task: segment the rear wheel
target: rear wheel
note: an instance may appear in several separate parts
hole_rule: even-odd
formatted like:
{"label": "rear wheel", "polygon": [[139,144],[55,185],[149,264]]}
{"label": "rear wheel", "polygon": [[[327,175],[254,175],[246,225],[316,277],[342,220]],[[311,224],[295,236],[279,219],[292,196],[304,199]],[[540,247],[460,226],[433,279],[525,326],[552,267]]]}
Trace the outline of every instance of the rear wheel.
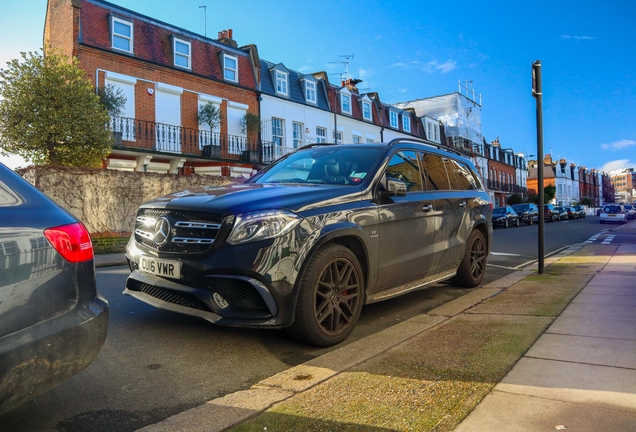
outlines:
{"label": "rear wheel", "polygon": [[462,287],[471,288],[475,287],[480,284],[484,276],[486,267],[487,251],[487,244],[483,233],[475,228],[471,234],[468,240],[463,258],[457,270],[457,274],[453,279],[454,283]]}
{"label": "rear wheel", "polygon": [[528,225],[533,225],[533,216],[531,215],[528,222]]}
{"label": "rear wheel", "polygon": [[287,331],[293,337],[302,342],[318,346],[329,346],[339,343],[349,335],[357,322],[362,308],[364,283],[361,268],[356,257],[350,250],[343,246],[332,244],[319,249],[310,259],[300,283],[294,321]]}

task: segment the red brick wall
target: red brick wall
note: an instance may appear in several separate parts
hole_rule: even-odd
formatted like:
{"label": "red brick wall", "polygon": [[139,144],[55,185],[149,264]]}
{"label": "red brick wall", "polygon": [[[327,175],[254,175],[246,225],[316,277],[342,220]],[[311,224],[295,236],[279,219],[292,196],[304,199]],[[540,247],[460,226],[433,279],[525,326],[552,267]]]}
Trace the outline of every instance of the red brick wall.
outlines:
{"label": "red brick wall", "polygon": [[49,45],[68,57],[76,55],[76,43],[78,39],[79,29],[79,10],[73,6],[71,0],[48,0],[43,37],[43,46],[45,47]]}
{"label": "red brick wall", "polygon": [[[100,49],[111,50],[110,33],[110,13],[114,14],[133,23],[133,58],[169,67],[173,66],[172,36],[191,42],[192,73],[223,82],[222,67],[219,54],[225,52],[238,58],[239,85],[255,90],[255,79],[248,54],[220,45],[213,45],[194,38],[190,34],[159,26],[142,17],[115,9],[110,9],[105,5],[97,4],[86,0],[82,0],[81,7],[83,43]],[[129,56],[123,52],[122,56]]]}

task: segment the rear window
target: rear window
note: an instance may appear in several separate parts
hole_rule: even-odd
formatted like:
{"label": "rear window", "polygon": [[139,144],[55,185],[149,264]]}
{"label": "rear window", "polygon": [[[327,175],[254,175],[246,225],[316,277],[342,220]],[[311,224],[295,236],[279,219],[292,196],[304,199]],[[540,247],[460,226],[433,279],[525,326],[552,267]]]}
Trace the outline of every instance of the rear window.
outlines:
{"label": "rear window", "polygon": [[617,213],[621,211],[622,210],[620,206],[613,205],[615,206],[607,206],[602,210],[606,213]]}

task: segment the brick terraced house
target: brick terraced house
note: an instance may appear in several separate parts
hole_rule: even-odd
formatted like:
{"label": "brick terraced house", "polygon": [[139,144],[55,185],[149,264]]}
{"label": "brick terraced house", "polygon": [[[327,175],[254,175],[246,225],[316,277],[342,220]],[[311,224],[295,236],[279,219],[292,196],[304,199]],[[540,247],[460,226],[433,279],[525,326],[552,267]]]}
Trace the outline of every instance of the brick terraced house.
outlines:
{"label": "brick terraced house", "polygon": [[[247,113],[259,115],[259,98],[256,62],[258,55],[254,46],[239,48],[232,38],[232,30],[220,32],[218,40],[213,40],[100,0],[48,0],[44,32],[44,43],[66,55],[78,57],[80,66],[98,89],[109,84],[121,90],[127,99],[121,116],[113,117],[111,126],[115,135],[114,147],[106,162],[107,168],[168,173],[202,173],[230,175],[250,175],[256,164],[263,162],[261,144],[257,136],[247,136],[241,121]],[[211,102],[221,110],[221,124],[213,130],[198,121],[198,107]]]}

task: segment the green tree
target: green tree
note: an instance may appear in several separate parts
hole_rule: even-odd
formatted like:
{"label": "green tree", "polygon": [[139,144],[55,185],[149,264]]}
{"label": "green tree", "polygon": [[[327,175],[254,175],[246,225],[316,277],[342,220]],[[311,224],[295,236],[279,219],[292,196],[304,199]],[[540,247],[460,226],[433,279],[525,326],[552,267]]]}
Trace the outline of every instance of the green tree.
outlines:
{"label": "green tree", "polygon": [[580,202],[581,205],[585,205],[589,207],[594,207],[594,203],[592,199],[588,197],[585,197],[581,199]]}
{"label": "green tree", "polygon": [[548,185],[544,187],[544,203],[548,203],[553,199],[554,199],[556,192],[556,186],[552,185]]}
{"label": "green tree", "polygon": [[111,117],[115,117],[121,115],[125,106],[127,99],[123,92],[120,88],[116,88],[113,84],[108,84],[105,86],[100,86],[98,89],[97,94],[100,100],[101,105],[106,109]]}
{"label": "green tree", "polygon": [[246,112],[246,114],[241,118],[240,122],[242,133],[246,133],[248,135],[252,135],[255,131],[259,130],[261,125],[259,116],[252,113]]}
{"label": "green tree", "polygon": [[30,163],[72,166],[98,166],[109,153],[112,145],[112,135],[108,127],[109,117],[85,74],[78,66],[78,61],[51,50],[45,55],[38,52],[21,53],[22,61],[15,59],[7,63],[7,69],[0,69],[0,152],[5,155],[18,154]]}
{"label": "green tree", "polygon": [[212,102],[208,102],[200,107],[198,114],[198,118],[199,124],[206,124],[209,126],[211,131],[216,129],[220,125],[222,118],[222,114],[220,108]]}
{"label": "green tree", "polygon": [[523,203],[523,197],[519,194],[512,194],[509,198],[508,196],[507,203],[509,205],[513,205]]}

